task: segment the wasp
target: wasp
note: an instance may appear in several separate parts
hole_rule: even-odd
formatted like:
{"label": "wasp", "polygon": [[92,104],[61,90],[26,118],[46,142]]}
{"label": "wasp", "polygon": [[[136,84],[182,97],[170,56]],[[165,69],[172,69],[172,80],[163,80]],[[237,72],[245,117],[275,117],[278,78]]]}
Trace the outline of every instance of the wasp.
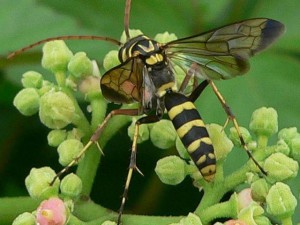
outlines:
{"label": "wasp", "polygon": [[[78,161],[87,149],[98,140],[108,121],[115,115],[126,115],[130,116],[145,115],[136,121],[129,168],[118,216],[118,225],[120,223],[127,196],[130,183],[134,170],[140,172],[136,165],[137,142],[140,124],[158,122],[166,111],[187,151],[205,180],[211,183],[216,172],[216,159],[212,143],[201,117],[194,104],[207,85],[211,85],[227,114],[228,120],[232,120],[234,125],[238,132],[241,143],[249,156],[264,173],[263,170],[251,155],[240,133],[237,121],[223,97],[218,90],[213,81],[223,79],[230,79],[246,73],[249,68],[249,58],[270,46],[284,31],[284,25],[278,21],[266,18],[258,18],[245,20],[231,24],[206,32],[164,43],[160,43],[144,35],[139,35],[135,37],[129,37],[129,20],[131,1],[127,0],[125,8],[124,24],[127,41],[123,43],[108,37],[96,36],[63,36],[45,39],[28,46],[12,53],[9,58],[42,43],[54,40],[81,39],[90,39],[107,41],[120,46],[118,55],[120,64],[106,72],[101,78],[100,85],[103,96],[111,102],[125,104],[137,102],[141,105],[136,109],[118,109],[111,111],[98,127],[90,140],[75,160],[57,174],[53,181]],[[182,83],[177,85],[175,67],[181,68],[186,74]],[[190,94],[185,93],[186,87],[193,78],[193,89]],[[203,80],[199,85],[198,79]]]}

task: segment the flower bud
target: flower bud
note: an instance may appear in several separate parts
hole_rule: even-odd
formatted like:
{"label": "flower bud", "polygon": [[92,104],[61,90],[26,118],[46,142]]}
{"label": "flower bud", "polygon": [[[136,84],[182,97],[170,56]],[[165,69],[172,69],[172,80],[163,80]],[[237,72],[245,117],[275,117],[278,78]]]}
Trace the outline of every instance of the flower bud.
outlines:
{"label": "flower bud", "polygon": [[30,116],[38,112],[40,101],[40,97],[36,89],[32,88],[24,88],[26,89],[22,89],[15,97],[13,103],[15,107],[19,110],[19,112],[26,116]]}
{"label": "flower bud", "polygon": [[79,91],[82,93],[87,95],[87,96],[89,100],[91,96],[89,96],[89,94],[96,95],[94,94],[99,95],[101,93],[100,88],[100,79],[99,77],[91,76],[87,76],[80,82],[79,87]]}
{"label": "flower bud", "polygon": [[42,96],[40,100],[40,109],[39,114],[41,122],[49,128],[54,129],[60,129],[66,126],[71,123],[75,114],[75,107],[72,101],[65,93],[60,91],[56,92],[51,91]]}
{"label": "flower bud", "polygon": [[176,146],[176,148],[180,156],[181,157],[185,159],[190,159],[190,156],[187,150],[183,144],[180,138],[177,136],[175,144]]}
{"label": "flower bud", "polygon": [[44,45],[43,50],[42,66],[46,69],[47,69],[55,73],[61,71],[67,71],[67,66],[73,54],[62,40],[56,40],[54,41],[48,42]]}
{"label": "flower bud", "polygon": [[271,108],[262,107],[254,111],[252,115],[249,127],[254,132],[256,136],[263,136],[270,137],[270,136],[278,131],[278,117],[277,113],[275,109]]}
{"label": "flower bud", "polygon": [[60,185],[60,189],[62,194],[71,198],[74,198],[79,196],[82,190],[82,182],[80,178],[76,175],[74,173],[70,173],[72,174],[69,174],[63,178]]}
{"label": "flower bud", "polygon": [[92,75],[93,70],[93,66],[91,61],[87,56],[85,52],[78,52],[71,58],[69,63],[68,65],[68,69],[76,78],[80,78],[84,76],[91,75]]}
{"label": "flower bud", "polygon": [[177,135],[172,123],[170,120],[167,120],[163,119],[165,120],[160,120],[160,121],[153,124],[152,128],[150,131],[150,137],[153,144],[157,147],[161,149],[167,149],[174,146]]}
{"label": "flower bud", "polygon": [[40,73],[33,71],[28,71],[22,75],[22,80],[21,80],[23,87],[28,88],[34,88],[38,89],[42,87],[43,79],[42,75]]}
{"label": "flower bud", "polygon": [[223,127],[217,124],[210,124],[206,126],[207,130],[208,130],[209,136],[212,141],[216,157],[217,160],[222,160],[226,158],[227,154],[231,151],[233,147],[233,143],[232,142],[227,136],[223,129]]}
{"label": "flower bud", "polygon": [[251,189],[249,188],[245,188],[247,189],[244,189],[240,192],[239,192],[237,196],[238,196],[238,200],[239,206],[240,209],[248,207],[251,203],[253,201],[251,193]]}
{"label": "flower bud", "polygon": [[58,198],[51,198],[47,200],[42,201],[40,205],[37,210],[36,215],[37,224],[42,225],[62,225],[66,224],[69,212],[64,204],[64,202]]}
{"label": "flower bud", "polygon": [[117,223],[112,221],[106,221],[101,224],[102,225],[117,225]]}
{"label": "flower bud", "polygon": [[297,128],[295,127],[290,127],[292,128],[287,128],[281,129],[278,133],[278,138],[281,139],[282,139],[289,145],[292,139],[300,135],[299,134],[297,131]]}
{"label": "flower bud", "polygon": [[165,43],[178,39],[176,35],[173,33],[170,34],[170,33],[166,31],[167,32],[157,34],[154,38],[155,41],[156,39],[156,41],[161,43]]}
{"label": "flower bud", "polygon": [[257,225],[256,221],[255,220],[264,214],[264,209],[257,203],[253,201],[252,202],[248,207],[241,209],[241,210],[238,215],[238,218],[243,221],[248,225]]}
{"label": "flower bud", "polygon": [[[147,124],[143,124],[139,126],[139,131],[138,136],[137,143],[141,143],[149,139],[150,134],[149,133],[148,125]],[[133,138],[135,130],[136,123],[136,119],[133,119],[131,124],[128,128],[128,135],[131,139],[132,141],[133,139]]]}
{"label": "flower bud", "polygon": [[274,153],[265,160],[264,165],[264,169],[268,174],[268,178],[269,178],[274,181],[272,182],[278,181],[282,181],[291,178],[296,177],[299,167],[298,168],[298,163],[296,161],[281,153]]}
{"label": "flower bud", "polygon": [[36,224],[36,220],[34,215],[28,212],[25,212],[21,214],[16,217],[13,222],[12,225],[34,225]]}
{"label": "flower bud", "polygon": [[275,216],[280,219],[286,218],[291,216],[294,212],[297,204],[297,200],[296,199],[292,193],[288,185],[285,184],[280,182],[277,182],[276,184],[271,187],[268,194],[266,198],[267,208],[267,212]]}
{"label": "flower bud", "polygon": [[107,71],[120,64],[120,62],[118,58],[118,51],[116,50],[111,50],[113,51],[109,51],[105,56],[103,62],[103,66],[106,71]]}
{"label": "flower bud", "polygon": [[202,223],[199,217],[196,215],[192,213],[189,213],[188,216],[180,220],[180,224],[183,225],[202,225]]}
{"label": "flower bud", "polygon": [[[230,131],[229,137],[231,141],[232,141],[235,146],[237,146],[241,147],[241,141],[236,128],[231,126]],[[238,127],[240,128],[240,132],[244,140],[247,145],[252,141],[252,138],[249,131],[246,128],[242,127]]]}
{"label": "flower bud", "polygon": [[181,159],[177,156],[169,156],[158,160],[158,161],[155,168],[155,171],[158,176],[163,183],[171,185],[176,185],[182,182],[184,179],[186,175],[185,166],[186,168],[186,163]]}
{"label": "flower bud", "polygon": [[53,179],[56,175],[56,173],[49,167],[43,167],[41,168],[32,168],[29,175],[27,176],[25,180],[25,184],[30,196],[35,199],[46,199],[52,196],[54,196],[58,195],[59,185],[59,179],[56,179],[56,180],[53,185],[49,185],[53,180]]}
{"label": "flower bud", "polygon": [[287,143],[282,139],[278,140],[278,141],[275,147],[275,152],[281,153],[285,155],[289,155],[290,151],[290,149]]}
{"label": "flower bud", "polygon": [[247,225],[244,221],[240,220],[229,220],[225,222],[224,225]]}
{"label": "flower bud", "polygon": [[[139,35],[143,34],[141,30],[137,29],[129,29],[129,33],[131,38],[135,37]],[[121,43],[125,43],[127,40],[127,38],[125,33],[123,30],[120,40]]]}
{"label": "flower bud", "polygon": [[299,164],[300,162],[300,137],[295,137],[297,138],[293,138],[291,142],[291,157],[293,157],[293,159],[297,160]]}
{"label": "flower bud", "polygon": [[270,187],[266,180],[262,178],[259,179],[255,181],[251,184],[251,190],[252,198],[256,201],[260,202],[264,202],[267,195]]}
{"label": "flower bud", "polygon": [[58,146],[66,139],[67,135],[66,130],[54,130],[50,131],[47,137],[48,143],[49,146],[56,147]]}
{"label": "flower bud", "polygon": [[79,153],[83,148],[84,147],[82,143],[79,140],[75,139],[68,139],[64,141],[59,145],[57,150],[59,155],[59,163],[64,166],[66,166],[77,157]]}

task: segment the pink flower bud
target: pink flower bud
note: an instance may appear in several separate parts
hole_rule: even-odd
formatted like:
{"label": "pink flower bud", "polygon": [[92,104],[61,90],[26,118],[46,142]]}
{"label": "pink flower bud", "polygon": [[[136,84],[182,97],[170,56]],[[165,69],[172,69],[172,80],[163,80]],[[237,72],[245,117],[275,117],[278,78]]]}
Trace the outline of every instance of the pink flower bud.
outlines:
{"label": "pink flower bud", "polygon": [[37,220],[37,224],[42,225],[63,225],[66,223],[67,219],[67,211],[66,207],[61,199],[54,197],[56,198],[51,198],[42,202],[41,203],[37,210],[37,216],[36,214]]}

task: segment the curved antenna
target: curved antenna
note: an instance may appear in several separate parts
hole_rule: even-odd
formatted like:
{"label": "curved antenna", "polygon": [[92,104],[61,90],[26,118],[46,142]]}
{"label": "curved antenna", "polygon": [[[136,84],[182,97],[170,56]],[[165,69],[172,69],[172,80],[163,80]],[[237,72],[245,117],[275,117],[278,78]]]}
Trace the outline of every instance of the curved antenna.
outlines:
{"label": "curved antenna", "polygon": [[7,56],[7,59],[10,59],[32,48],[47,42],[57,40],[98,40],[110,42],[119,46],[122,44],[122,43],[112,38],[99,36],[94,36],[86,35],[88,36],[80,35],[70,35],[66,36],[61,36],[49,38],[44,39],[29,45],[22,48],[11,53]]}
{"label": "curved antenna", "polygon": [[131,7],[131,0],[126,0],[125,10],[124,19],[124,28],[126,36],[127,41],[128,40],[130,39],[129,28],[130,13]]}

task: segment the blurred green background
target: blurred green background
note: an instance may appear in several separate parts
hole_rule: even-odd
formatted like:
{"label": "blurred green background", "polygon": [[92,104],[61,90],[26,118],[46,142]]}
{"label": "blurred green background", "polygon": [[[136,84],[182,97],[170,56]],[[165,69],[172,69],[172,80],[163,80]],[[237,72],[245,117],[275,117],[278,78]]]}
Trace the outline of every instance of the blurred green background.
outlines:
{"label": "blurred green background", "polygon": [[[58,166],[56,150],[47,146],[46,136],[49,130],[39,123],[38,116],[24,117],[12,105],[13,98],[21,88],[21,74],[29,70],[36,70],[48,76],[40,65],[41,47],[37,47],[7,62],[6,55],[10,52],[45,38],[63,35],[95,35],[108,36],[118,40],[123,30],[124,0],[74,0],[70,1],[52,0],[1,0],[0,17],[0,26],[1,30],[0,41],[0,154],[0,197],[27,195],[23,181],[32,167],[50,166],[58,170],[62,167]],[[231,107],[241,125],[247,127],[252,112],[261,106],[274,107],[279,114],[279,129],[294,126],[300,128],[300,16],[299,12],[300,0],[291,0],[283,2],[279,0],[266,1],[256,0],[146,0],[147,1],[132,1],[130,28],[141,29],[148,37],[153,37],[158,33],[167,31],[181,37],[188,36],[240,20],[257,17],[266,17],[278,20],[286,25],[286,33],[269,49],[251,60],[251,70],[246,75],[232,80],[216,82],[219,89]],[[173,187],[161,184],[153,171],[156,161],[163,156],[175,153],[174,149],[165,151],[154,148],[149,141],[138,146],[138,165],[146,177],[134,176],[129,195],[129,200],[126,208],[127,212],[161,215],[181,215],[193,210],[201,197],[201,193],[191,186],[189,179],[177,186]],[[115,137],[104,150],[105,152],[91,197],[94,201],[114,210],[118,209],[127,169],[131,143],[127,135],[127,126],[118,131]],[[206,123],[225,123],[226,115],[211,89],[208,88],[197,102],[198,109]],[[73,52],[85,51],[90,58],[98,60],[100,67],[104,54],[116,47],[108,43],[97,41],[69,41],[68,44]],[[233,170],[247,160],[246,154],[240,150],[235,150],[230,157],[228,170]],[[299,176],[292,183],[294,195],[299,197],[300,181]],[[300,222],[299,207],[294,220]]]}

